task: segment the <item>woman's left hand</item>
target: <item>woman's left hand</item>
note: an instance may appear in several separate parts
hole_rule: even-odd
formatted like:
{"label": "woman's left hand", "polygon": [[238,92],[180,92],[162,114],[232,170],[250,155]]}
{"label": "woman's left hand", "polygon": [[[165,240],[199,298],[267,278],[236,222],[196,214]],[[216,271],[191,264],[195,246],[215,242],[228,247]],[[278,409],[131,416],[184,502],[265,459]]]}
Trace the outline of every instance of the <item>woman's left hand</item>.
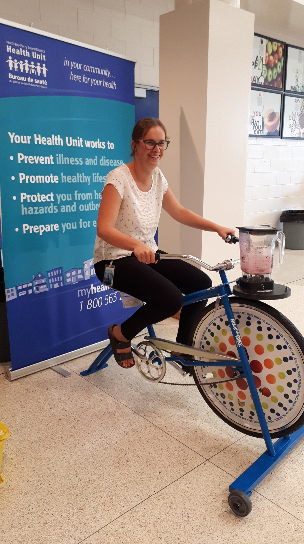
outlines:
{"label": "woman's left hand", "polygon": [[225,241],[228,234],[235,236],[235,230],[231,228],[228,228],[219,226],[217,230],[218,235]]}

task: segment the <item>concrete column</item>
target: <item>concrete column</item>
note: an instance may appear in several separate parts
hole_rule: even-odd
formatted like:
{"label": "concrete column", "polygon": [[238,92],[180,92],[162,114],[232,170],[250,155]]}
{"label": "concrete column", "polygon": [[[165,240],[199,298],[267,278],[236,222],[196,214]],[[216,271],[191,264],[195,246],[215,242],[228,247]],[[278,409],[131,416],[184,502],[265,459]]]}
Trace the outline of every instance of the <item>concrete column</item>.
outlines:
{"label": "concrete column", "polygon": [[[240,226],[243,222],[243,214],[247,157],[248,115],[250,96],[252,51],[254,28],[254,15],[217,0],[202,0],[190,4],[185,2],[174,11],[160,17],[160,117],[167,127],[172,142],[162,161],[161,167],[173,191],[182,204],[208,219],[227,226]],[[171,252],[190,253],[212,263],[238,254],[238,249],[226,246],[216,234],[203,232],[178,225],[163,212],[159,232],[160,247]]]}

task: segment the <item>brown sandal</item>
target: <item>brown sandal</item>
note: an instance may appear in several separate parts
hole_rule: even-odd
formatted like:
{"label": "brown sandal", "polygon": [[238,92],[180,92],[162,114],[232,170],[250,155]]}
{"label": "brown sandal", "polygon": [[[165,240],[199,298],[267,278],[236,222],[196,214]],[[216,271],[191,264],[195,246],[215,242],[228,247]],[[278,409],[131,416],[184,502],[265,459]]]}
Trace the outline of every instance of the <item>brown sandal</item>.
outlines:
{"label": "brown sandal", "polygon": [[[109,327],[108,331],[108,335],[113,353],[115,359],[118,365],[123,368],[132,368],[135,364],[133,356],[132,351],[128,352],[124,352],[118,353],[119,348],[120,349],[124,349],[130,347],[131,349],[131,341],[126,342],[122,342],[116,339],[113,334],[113,329],[116,325],[114,324]],[[133,359],[133,364],[127,367],[123,366],[122,362],[129,359]]]}

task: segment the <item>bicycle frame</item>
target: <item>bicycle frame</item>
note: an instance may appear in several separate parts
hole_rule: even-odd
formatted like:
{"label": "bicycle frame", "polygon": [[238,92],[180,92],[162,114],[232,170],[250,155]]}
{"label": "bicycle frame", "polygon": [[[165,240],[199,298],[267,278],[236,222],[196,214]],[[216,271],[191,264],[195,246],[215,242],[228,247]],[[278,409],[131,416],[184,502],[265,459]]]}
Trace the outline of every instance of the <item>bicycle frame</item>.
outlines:
{"label": "bicycle frame", "polygon": [[[245,375],[256,410],[262,432],[267,448],[269,455],[274,456],[275,452],[274,448],[268,428],[265,416],[257,390],[255,384],[250,366],[234,316],[228,298],[232,293],[224,270],[218,270],[223,284],[210,289],[200,291],[184,296],[183,301],[183,306],[185,306],[202,300],[216,297],[220,298],[225,309],[235,343],[241,362],[231,364],[232,369],[235,368],[242,369]],[[215,361],[206,363],[197,361],[194,365],[201,366],[217,366],[224,363]],[[155,338],[155,334],[152,326],[148,328],[151,338]],[[183,366],[193,366],[193,363],[183,359]],[[167,360],[178,360],[179,357],[164,358]],[[151,334],[153,330],[153,335]]]}
{"label": "bicycle frame", "polygon": [[[280,438],[273,444],[264,413],[247,356],[233,312],[229,301],[229,297],[232,293],[229,283],[226,276],[225,270],[233,268],[233,264],[220,268],[219,265],[213,268],[206,265],[197,259],[193,258],[208,270],[217,270],[220,275],[222,283],[216,287],[192,293],[183,297],[183,307],[199,301],[217,297],[220,298],[225,310],[228,319],[239,357],[240,361],[235,361],[228,363],[231,368],[235,367],[243,372],[248,384],[266,446],[266,451],[228,487],[230,492],[236,492],[240,491],[250,497],[253,490],[297,444],[304,436],[304,426],[292,434]],[[112,351],[110,343],[94,361],[89,368],[80,374],[85,376],[108,366],[107,361],[112,355]],[[175,357],[164,357],[168,362],[177,361],[182,361],[183,366],[193,366],[193,362],[187,361],[177,356]],[[204,366],[215,366],[223,365],[223,361],[214,362],[195,361],[195,365]],[[153,325],[147,327],[152,344],[156,337]],[[170,256],[177,258],[186,256]]]}
{"label": "bicycle frame", "polygon": [[[183,299],[183,307],[200,301],[212,298],[219,298],[223,300],[228,298],[232,293],[224,269],[219,271],[222,280],[222,284],[215,287],[195,292],[184,296]],[[227,364],[231,363],[231,366],[238,368],[244,367],[241,361],[233,360],[229,361],[227,358]],[[223,359],[211,362],[208,361],[208,367],[223,365]],[[148,326],[148,331],[151,339],[156,338],[153,326]],[[182,359],[182,356],[166,357],[165,359],[169,361]],[[184,360],[182,362],[183,366],[193,366],[193,362]],[[206,361],[196,361],[195,365],[204,367],[206,365]],[[232,332],[234,327],[237,327],[234,320],[233,326],[228,317]],[[216,355],[215,353],[214,359],[216,359]],[[224,303],[225,311],[226,309],[225,305]],[[230,304],[229,307],[231,311]],[[147,340],[149,337],[146,337]]]}
{"label": "bicycle frame", "polygon": [[[213,288],[207,289],[192,293],[183,297],[183,306],[189,305],[199,301],[216,297],[220,298],[224,306],[238,353],[239,354],[240,362],[229,363],[232,368],[242,369],[245,375],[256,410],[262,432],[267,448],[269,455],[274,456],[275,452],[272,442],[259,396],[254,381],[250,366],[232,310],[228,298],[232,294],[225,270],[218,270],[223,283]],[[109,344],[101,353],[86,371],[80,373],[85,376],[106,367],[108,359],[112,356],[112,350]],[[153,326],[149,325],[148,330],[151,339],[156,338]],[[218,362],[214,361],[207,363],[208,367],[222,365],[224,361]],[[193,363],[183,360],[183,366],[193,366]],[[168,361],[180,360],[180,357],[167,357]],[[194,363],[199,366],[207,366],[205,361]]]}

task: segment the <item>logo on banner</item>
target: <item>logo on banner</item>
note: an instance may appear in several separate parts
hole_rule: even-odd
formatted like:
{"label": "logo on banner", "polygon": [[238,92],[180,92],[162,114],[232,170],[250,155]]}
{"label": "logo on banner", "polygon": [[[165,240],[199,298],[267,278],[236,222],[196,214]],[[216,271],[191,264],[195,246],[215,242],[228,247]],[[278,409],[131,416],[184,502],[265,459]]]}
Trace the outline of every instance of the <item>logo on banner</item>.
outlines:
{"label": "logo on banner", "polygon": [[10,82],[37,87],[47,87],[47,73],[48,69],[46,63],[46,59],[45,50],[40,49],[25,45],[7,41],[6,46],[7,59],[6,62],[8,66],[8,78]]}

